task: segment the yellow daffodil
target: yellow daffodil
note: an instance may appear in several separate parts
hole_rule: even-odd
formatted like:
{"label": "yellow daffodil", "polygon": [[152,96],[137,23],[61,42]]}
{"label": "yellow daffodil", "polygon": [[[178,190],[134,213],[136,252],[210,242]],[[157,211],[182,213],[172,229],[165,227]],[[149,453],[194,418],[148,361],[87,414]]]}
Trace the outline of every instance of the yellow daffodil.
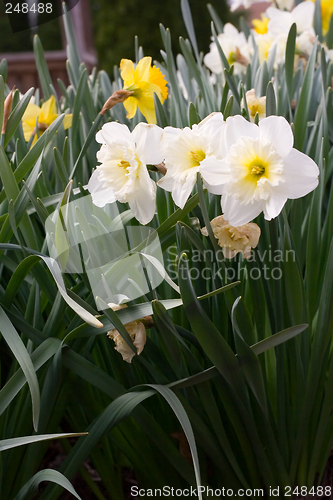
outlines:
{"label": "yellow daffodil", "polygon": [[[33,144],[37,141],[36,128],[36,122],[38,117],[38,129],[40,134],[44,132],[59,115],[57,111],[55,96],[51,96],[51,98],[44,102],[42,106],[40,107],[33,103],[29,103],[22,118],[23,131],[25,139],[28,142],[34,134]],[[63,120],[64,129],[67,129],[72,125],[72,114],[66,114]]]}
{"label": "yellow daffodil", "polygon": [[[321,6],[322,26],[323,34],[325,35],[328,31],[331,17],[333,14],[333,4],[332,0],[321,0]],[[311,1],[315,2],[315,0]]]}
{"label": "yellow daffodil", "polygon": [[257,34],[266,34],[268,30],[268,26],[269,18],[265,16],[262,13],[261,18],[262,19],[253,19],[252,22],[253,27]]}
{"label": "yellow daffodil", "polygon": [[120,64],[121,76],[124,81],[124,85],[123,89],[134,93],[124,101],[124,106],[127,112],[127,118],[133,118],[136,113],[138,106],[148,123],[152,124],[156,124],[156,119],[154,101],[154,92],[157,96],[162,104],[168,95],[167,83],[163,74],[156,66],[151,66],[152,61],[152,57],[143,57],[135,67],[132,61],[127,59],[122,59]]}

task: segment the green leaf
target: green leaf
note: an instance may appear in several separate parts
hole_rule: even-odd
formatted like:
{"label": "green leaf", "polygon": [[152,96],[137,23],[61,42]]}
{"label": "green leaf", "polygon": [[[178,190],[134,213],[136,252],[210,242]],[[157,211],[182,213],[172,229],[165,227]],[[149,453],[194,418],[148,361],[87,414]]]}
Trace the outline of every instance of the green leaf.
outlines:
{"label": "green leaf", "polygon": [[194,291],[189,274],[188,261],[186,254],[182,254],[179,261],[179,283],[186,314],[191,325],[193,331],[198,339],[206,354],[230,385],[235,390],[242,394],[244,390],[243,382],[240,376],[240,369],[239,364],[235,357],[235,355],[220,333],[204,311],[197,298]]}
{"label": "green leaf", "polygon": [[64,488],[68,491],[75,497],[80,500],[82,499],[76,492],[74,488],[68,479],[59,472],[55,470],[51,469],[46,469],[36,473],[27,483],[23,486],[13,500],[24,500],[28,498],[28,496],[37,494],[38,492],[40,482],[46,481],[53,482]]}
{"label": "green leaf", "polygon": [[11,113],[8,120],[7,125],[5,136],[4,146],[6,147],[20,123],[24,113],[32,96],[34,92],[34,88],[27,91],[14,108]]}
{"label": "green leaf", "polygon": [[0,452],[5,450],[24,445],[41,441],[53,439],[57,439],[74,437],[83,436],[87,435],[87,433],[62,433],[58,434],[53,434],[39,435],[27,436],[2,440],[0,442]]}
{"label": "green leaf", "polygon": [[[32,404],[33,422],[34,428],[37,432],[38,426],[39,415],[40,409],[40,392],[37,378],[32,361],[25,346],[2,307],[0,307],[0,330],[4,339],[21,367],[24,374],[27,380],[31,394]],[[0,450],[1,452],[1,445]]]}
{"label": "green leaf", "polygon": [[[10,403],[20,391],[27,381],[27,380],[21,368],[20,367],[2,388],[0,392],[0,416],[5,411]],[[48,361],[57,351],[61,345],[61,341],[54,338],[48,338],[41,343],[34,351],[31,356],[31,359],[35,372]],[[31,331],[32,327],[25,322],[25,326]]]}
{"label": "green leaf", "polygon": [[321,4],[321,0],[315,0],[314,22],[314,28],[315,32],[318,37],[319,41],[321,42],[323,41],[322,24]]}
{"label": "green leaf", "polygon": [[191,129],[194,124],[198,124],[201,121],[196,109],[196,108],[192,102],[191,101],[189,108],[189,124]]}
{"label": "green leaf", "polygon": [[51,96],[51,92],[50,87],[52,85],[52,81],[44,55],[44,51],[40,40],[38,36],[39,35],[35,35],[33,41],[33,47],[35,60],[39,78],[42,88],[44,96],[44,101],[48,100]]}
{"label": "green leaf", "polygon": [[317,50],[317,42],[315,42],[307,66],[304,77],[301,91],[299,101],[298,101],[294,124],[295,147],[301,151],[302,151],[306,133],[311,102],[313,98],[312,93],[314,77],[314,72]]}
{"label": "green leaf", "polygon": [[195,55],[197,60],[199,60],[199,53],[193,23],[190,7],[188,1],[189,0],[181,0],[181,9],[183,18],[189,37],[194,50]]}
{"label": "green leaf", "polygon": [[2,129],[4,113],[4,105],[5,93],[5,89],[4,80],[1,74],[0,75],[0,125],[1,129]]}
{"label": "green leaf", "polygon": [[267,86],[266,95],[266,116],[276,115],[277,113],[276,98],[274,88],[272,82],[269,82]]}
{"label": "green leaf", "polygon": [[0,146],[0,175],[6,195],[7,199],[15,201],[19,193],[19,189],[12,169],[5,152],[2,146]]}
{"label": "green leaf", "polygon": [[293,23],[289,31],[286,47],[285,56],[285,74],[287,89],[288,91],[289,103],[290,108],[293,97],[293,86],[294,64],[295,51],[296,43],[297,27],[295,23]]}

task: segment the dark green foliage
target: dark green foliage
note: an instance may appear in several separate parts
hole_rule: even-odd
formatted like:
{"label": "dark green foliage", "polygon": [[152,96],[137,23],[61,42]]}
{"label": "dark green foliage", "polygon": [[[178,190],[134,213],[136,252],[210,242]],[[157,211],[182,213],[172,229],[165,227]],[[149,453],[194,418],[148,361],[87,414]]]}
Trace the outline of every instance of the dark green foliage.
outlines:
{"label": "dark green foliage", "polygon": [[[118,66],[122,58],[134,59],[134,37],[138,36],[139,43],[143,48],[145,55],[153,56],[153,59],[161,60],[160,51],[162,44],[158,26],[160,22],[166,27],[170,28],[175,52],[179,51],[177,40],[179,36],[188,37],[181,13],[180,0],[169,0],[163,3],[152,0],[141,1],[137,0],[115,0],[111,3],[107,0],[90,0],[93,16],[94,37],[100,66],[110,74],[112,73],[114,64]],[[191,0],[190,4],[199,50],[207,52],[209,48],[211,34],[210,29],[211,18],[207,8],[207,0]],[[212,0],[211,3],[221,18],[223,23],[230,22],[231,17],[226,0]]]}

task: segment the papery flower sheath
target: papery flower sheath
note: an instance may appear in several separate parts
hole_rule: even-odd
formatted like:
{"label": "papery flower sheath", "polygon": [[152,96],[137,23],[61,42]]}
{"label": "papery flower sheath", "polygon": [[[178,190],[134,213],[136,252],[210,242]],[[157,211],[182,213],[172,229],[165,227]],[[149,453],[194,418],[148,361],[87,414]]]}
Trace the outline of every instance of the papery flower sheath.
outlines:
{"label": "papery flower sheath", "polygon": [[138,221],[142,224],[146,224],[151,221],[155,213],[156,185],[149,175],[146,164],[158,164],[164,159],[158,149],[158,144],[163,130],[153,124],[139,123],[131,133],[126,125],[115,122],[111,122],[104,125],[96,136],[96,140],[103,145],[97,154],[97,158],[100,163],[89,180],[88,189],[91,193],[93,202],[97,206],[102,207],[106,204],[118,201],[124,203],[128,203]]}
{"label": "papery flower sheath", "polygon": [[126,99],[123,104],[127,112],[127,118],[133,118],[136,113],[138,106],[148,123],[156,124],[156,118],[154,100],[154,94],[156,94],[162,104],[168,95],[167,83],[163,74],[155,65],[151,67],[152,61],[152,57],[143,57],[135,67],[132,61],[127,59],[122,59],[120,64],[121,76],[124,82],[123,89],[133,92],[131,96]]}
{"label": "papery flower sheath", "polygon": [[[38,117],[38,128],[40,134],[44,132],[59,115],[57,111],[56,101],[54,96],[51,96],[48,100],[43,103],[41,107],[40,107],[33,103],[29,103],[23,115],[22,120],[23,131],[25,140],[28,142],[33,134],[34,136],[33,143],[37,142],[36,128],[36,122]],[[65,129],[69,128],[72,123],[72,114],[65,114],[63,121],[63,125]]]}
{"label": "papery flower sheath", "polygon": [[[220,161],[221,184],[220,191],[222,195],[221,202],[224,219],[228,221],[232,226],[238,226],[248,223],[263,211],[266,220],[270,220],[278,216],[287,200],[303,197],[316,188],[318,184],[319,169],[314,161],[306,155],[293,148],[293,134],[289,124],[284,117],[272,116],[262,119],[258,126],[245,120],[242,116],[236,115],[227,119],[224,131],[224,158]],[[219,188],[215,186],[215,193]]]}
{"label": "papery flower sheath", "polygon": [[160,143],[160,149],[163,155],[165,165],[167,172],[165,176],[158,181],[158,185],[164,189],[172,193],[172,197],[176,205],[183,208],[196,182],[197,174],[199,171],[202,176],[205,186],[209,185],[212,192],[216,183],[221,184],[220,174],[216,179],[215,172],[219,167],[218,159],[222,159],[221,146],[224,124],[222,113],[212,113],[197,125],[193,125],[192,130],[188,127],[181,129],[170,127],[166,127],[163,132]]}
{"label": "papery flower sheath", "polygon": [[[225,220],[223,216],[216,217],[210,222],[215,238],[218,239],[218,244],[222,249],[225,258],[231,259],[238,253],[242,253],[243,257],[248,260],[251,256],[251,248],[255,248],[258,244],[261,231],[258,225],[254,223],[249,223],[235,227],[230,225],[228,221]],[[206,227],[202,227],[201,231],[204,236],[208,236],[208,232]]]}

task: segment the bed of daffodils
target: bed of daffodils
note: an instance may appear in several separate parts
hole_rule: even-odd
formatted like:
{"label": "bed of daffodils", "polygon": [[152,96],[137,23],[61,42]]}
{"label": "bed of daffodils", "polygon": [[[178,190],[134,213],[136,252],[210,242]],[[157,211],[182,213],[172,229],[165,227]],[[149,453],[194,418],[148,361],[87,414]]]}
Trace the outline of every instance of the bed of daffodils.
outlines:
{"label": "bed of daffodils", "polygon": [[[0,317],[1,347],[0,432],[2,474],[0,498],[20,500],[38,495],[42,500],[58,499],[64,488],[80,499],[75,487],[75,477],[86,483],[86,491],[100,499],[125,500],[124,471],[131,471],[132,495],[159,497],[166,493],[200,498],[231,496],[284,496],[332,497],[325,473],[333,442],[333,238],[333,2],[326,0],[275,0],[250,28],[242,17],[239,28],[222,22],[210,4],[212,39],[207,55],[198,51],[188,0],[180,0],[189,39],[179,39],[179,54],[172,53],[170,31],[161,25],[161,61],[153,63],[135,39],[135,61],[123,59],[111,78],[102,70],[91,72],[81,63],[69,14],[64,11],[69,85],[59,80],[57,93],[48,70],[40,40],[35,36],[34,51],[41,87],[24,93],[6,86],[7,63],[0,62],[0,122],[2,126],[0,149]],[[232,0],[230,9],[249,8],[256,0]],[[63,460],[53,465],[54,449]]]}

